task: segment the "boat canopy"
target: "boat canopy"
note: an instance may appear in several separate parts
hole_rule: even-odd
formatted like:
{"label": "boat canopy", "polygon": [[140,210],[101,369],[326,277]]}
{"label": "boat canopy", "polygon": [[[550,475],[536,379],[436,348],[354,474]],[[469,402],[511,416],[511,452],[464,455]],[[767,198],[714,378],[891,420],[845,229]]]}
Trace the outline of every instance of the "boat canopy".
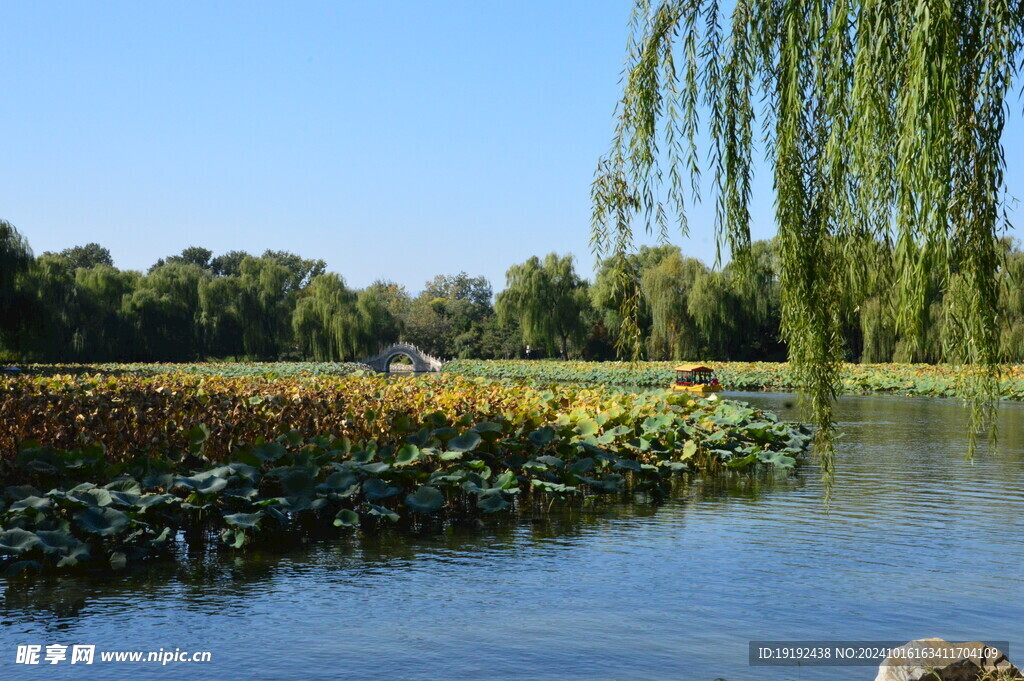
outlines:
{"label": "boat canopy", "polygon": [[675,367],[675,371],[680,372],[712,372],[713,370],[707,366],[694,364],[685,364],[683,365],[679,365]]}

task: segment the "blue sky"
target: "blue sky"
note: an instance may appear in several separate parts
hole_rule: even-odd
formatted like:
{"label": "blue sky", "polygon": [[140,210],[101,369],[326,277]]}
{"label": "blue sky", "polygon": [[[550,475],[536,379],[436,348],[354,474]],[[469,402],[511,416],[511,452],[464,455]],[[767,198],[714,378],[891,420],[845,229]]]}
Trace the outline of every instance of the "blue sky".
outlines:
{"label": "blue sky", "polygon": [[[362,287],[379,278],[393,279],[415,292],[436,273],[485,274],[499,290],[509,265],[546,252],[575,253],[580,271],[589,278],[594,260],[589,250],[589,187],[597,159],[608,147],[630,12],[630,0],[546,1],[509,2],[95,3],[5,3],[0,16],[0,129],[4,130],[0,188],[0,218],[9,220],[27,237],[36,253],[96,241],[108,247],[120,268],[145,269],[157,259],[194,244],[223,251],[281,249],[324,259],[353,286]],[[691,256],[714,260],[711,202],[691,211],[691,239],[675,239]],[[756,184],[753,206],[755,238],[772,234],[770,183],[764,178]],[[1010,190],[1020,194],[1022,175],[1017,157],[1024,139],[1016,115],[1007,138]]]}

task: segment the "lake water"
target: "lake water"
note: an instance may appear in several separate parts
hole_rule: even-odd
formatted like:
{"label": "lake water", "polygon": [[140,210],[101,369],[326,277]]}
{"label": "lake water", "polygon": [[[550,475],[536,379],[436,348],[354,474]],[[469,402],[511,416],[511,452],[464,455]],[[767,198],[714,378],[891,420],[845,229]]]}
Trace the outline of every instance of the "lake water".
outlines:
{"label": "lake water", "polygon": [[[461,530],[444,536],[373,538],[323,543],[279,554],[201,555],[112,578],[0,583],[0,679],[364,679],[377,681],[466,679],[511,680],[675,680],[874,679],[875,667],[749,667],[748,640],[907,640],[931,635],[953,640],[1009,641],[1011,659],[1024,660],[1024,404],[1002,406],[1000,448],[966,462],[965,413],[957,401],[881,396],[841,398],[837,415],[847,436],[840,442],[835,500],[826,516],[817,469],[808,465],[796,476],[694,480],[681,484],[673,501],[657,508],[621,505],[590,513],[561,514],[539,523],[523,518],[492,521],[483,530]],[[17,644],[95,644],[98,651],[210,650],[210,664],[103,663],[27,666],[14,664]],[[730,394],[795,420],[792,395]]]}

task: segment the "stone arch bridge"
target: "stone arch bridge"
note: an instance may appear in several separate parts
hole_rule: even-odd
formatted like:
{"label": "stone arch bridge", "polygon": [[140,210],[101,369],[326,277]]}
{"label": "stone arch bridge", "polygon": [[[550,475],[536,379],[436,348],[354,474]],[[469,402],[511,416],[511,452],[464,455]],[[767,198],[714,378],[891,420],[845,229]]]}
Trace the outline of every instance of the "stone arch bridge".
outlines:
{"label": "stone arch bridge", "polygon": [[394,359],[399,356],[406,356],[412,361],[413,371],[418,372],[440,372],[443,364],[441,360],[426,353],[413,345],[404,343],[398,343],[387,348],[377,355],[362,361],[378,372],[389,372],[389,366]]}

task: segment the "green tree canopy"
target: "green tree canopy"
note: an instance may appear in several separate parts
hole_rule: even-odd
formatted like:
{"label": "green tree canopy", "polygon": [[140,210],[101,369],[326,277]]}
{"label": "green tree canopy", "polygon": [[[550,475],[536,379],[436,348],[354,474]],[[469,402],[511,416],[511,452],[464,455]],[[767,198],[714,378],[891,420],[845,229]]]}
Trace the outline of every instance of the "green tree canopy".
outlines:
{"label": "green tree canopy", "polygon": [[102,265],[113,267],[114,263],[109,250],[96,243],[92,242],[82,246],[75,246],[61,251],[59,255],[66,260],[69,267],[72,271],[82,268],[87,269]]}
{"label": "green tree canopy", "polygon": [[34,302],[26,292],[23,281],[33,263],[33,257],[27,241],[8,221],[0,220],[0,349],[20,350],[25,340],[26,327],[34,310]]}
{"label": "green tree canopy", "polygon": [[922,336],[930,313],[928,292],[936,275],[944,295],[946,358],[983,367],[973,384],[971,442],[997,392],[999,232],[1003,225],[1003,133],[1007,98],[1020,72],[1024,6],[1021,2],[823,0],[819,2],[738,0],[727,18],[717,0],[636,0],[612,151],[600,161],[593,189],[593,242],[597,252],[622,256],[632,249],[634,220],[665,237],[673,220],[686,232],[686,191],[699,198],[701,112],[710,141],[719,239],[741,263],[750,250],[750,198],[755,150],[767,149],[774,184],[782,335],[817,424],[816,443],[827,484],[832,481],[832,407],[843,357],[844,300],[864,297],[868,281],[860,264],[862,249],[879,241],[892,245],[894,264],[888,284],[893,289],[893,321],[910,339]]}
{"label": "green tree canopy", "polygon": [[585,332],[584,315],[589,307],[588,285],[575,273],[572,255],[561,257],[552,252],[542,261],[535,256],[520,264],[512,266],[507,273],[507,287],[497,297],[496,310],[502,318],[516,320],[519,324],[524,342],[543,348],[551,355],[558,353],[564,358],[568,357],[572,345],[580,343]]}

